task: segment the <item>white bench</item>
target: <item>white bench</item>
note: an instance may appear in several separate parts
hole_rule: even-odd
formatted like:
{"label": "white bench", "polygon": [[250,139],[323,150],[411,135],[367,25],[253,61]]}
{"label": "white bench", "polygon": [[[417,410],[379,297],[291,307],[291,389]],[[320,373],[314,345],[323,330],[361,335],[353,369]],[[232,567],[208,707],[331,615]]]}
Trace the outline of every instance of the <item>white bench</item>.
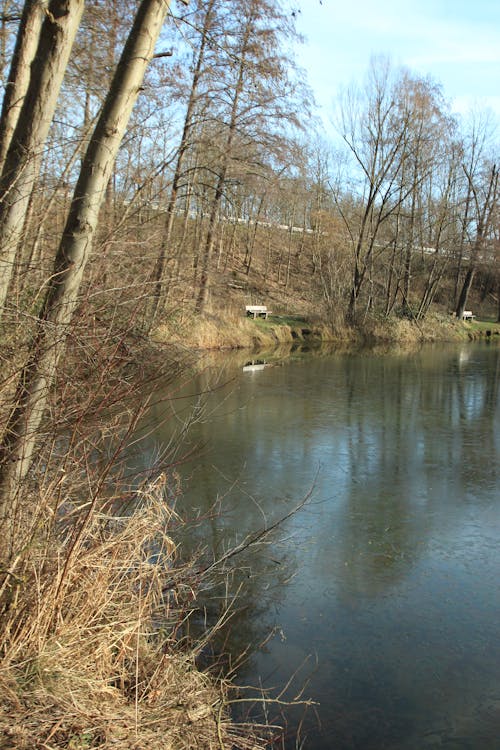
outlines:
{"label": "white bench", "polygon": [[464,309],[462,316],[462,320],[466,321],[467,320],[472,320],[477,316],[473,315],[472,311],[465,311]]}
{"label": "white bench", "polygon": [[246,316],[255,318],[258,317],[262,317],[266,319],[270,313],[267,308],[267,306],[261,305],[246,305]]}
{"label": "white bench", "polygon": [[242,368],[244,372],[254,372],[262,370],[268,365],[264,360],[252,360],[248,362]]}

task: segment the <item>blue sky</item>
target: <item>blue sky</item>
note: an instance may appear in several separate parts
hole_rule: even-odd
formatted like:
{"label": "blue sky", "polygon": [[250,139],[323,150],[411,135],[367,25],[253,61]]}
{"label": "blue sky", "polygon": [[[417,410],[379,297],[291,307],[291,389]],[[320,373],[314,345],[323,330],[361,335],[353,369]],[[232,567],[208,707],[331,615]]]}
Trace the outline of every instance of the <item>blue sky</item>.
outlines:
{"label": "blue sky", "polygon": [[332,109],[332,103],[340,87],[362,81],[372,55],[387,54],[395,65],[405,65],[417,74],[428,75],[442,84],[445,96],[451,100],[454,111],[465,113],[475,105],[492,108],[500,119],[500,0],[377,0],[295,0],[301,11],[298,15],[298,30],[308,38],[298,54],[298,64],[307,70],[309,82],[322,109],[323,119],[328,122]]}

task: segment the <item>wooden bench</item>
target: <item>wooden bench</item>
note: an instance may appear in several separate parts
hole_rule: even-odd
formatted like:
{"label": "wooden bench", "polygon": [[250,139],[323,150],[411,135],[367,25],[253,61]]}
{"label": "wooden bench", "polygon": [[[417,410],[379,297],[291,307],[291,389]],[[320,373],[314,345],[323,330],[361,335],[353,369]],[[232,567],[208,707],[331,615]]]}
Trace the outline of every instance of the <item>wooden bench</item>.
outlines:
{"label": "wooden bench", "polygon": [[261,317],[266,319],[270,313],[267,308],[267,306],[261,305],[246,305],[246,313],[247,317],[254,317],[252,318]]}
{"label": "wooden bench", "polygon": [[472,320],[477,316],[473,315],[472,311],[465,311],[464,309],[462,316],[462,320],[466,321],[467,320]]}

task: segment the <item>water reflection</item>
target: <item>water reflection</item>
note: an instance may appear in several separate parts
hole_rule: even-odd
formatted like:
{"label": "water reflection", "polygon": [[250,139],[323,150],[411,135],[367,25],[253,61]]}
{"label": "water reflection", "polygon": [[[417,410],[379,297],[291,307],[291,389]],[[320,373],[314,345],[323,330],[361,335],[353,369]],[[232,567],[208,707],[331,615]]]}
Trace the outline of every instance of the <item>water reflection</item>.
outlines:
{"label": "water reflection", "polygon": [[[203,452],[185,472],[191,478],[183,503],[211,519],[192,536],[203,540],[215,557],[230,544],[283,514],[306,493],[319,466],[314,502],[287,522],[278,539],[241,559],[230,580],[235,590],[245,581],[241,615],[235,618],[225,646],[236,653],[249,643],[260,643],[274,626],[277,632],[263,651],[255,651],[239,678],[244,682],[283,685],[308,654],[318,655],[308,694],[320,701],[321,727],[312,716],[303,725],[311,748],[496,748],[500,724],[498,677],[499,596],[498,585],[500,411],[499,400],[500,350],[496,347],[470,345],[466,347],[428,347],[418,352],[346,353],[270,360],[273,365],[247,376],[240,362],[227,359],[217,371],[219,388],[208,400],[183,444],[204,446]],[[143,461],[171,436],[172,419],[165,423],[159,410],[154,419],[163,424],[143,447]],[[214,376],[207,370],[191,386],[196,393],[206,392]],[[221,514],[209,514],[216,497],[221,501]],[[290,712],[291,736],[301,716]]]}

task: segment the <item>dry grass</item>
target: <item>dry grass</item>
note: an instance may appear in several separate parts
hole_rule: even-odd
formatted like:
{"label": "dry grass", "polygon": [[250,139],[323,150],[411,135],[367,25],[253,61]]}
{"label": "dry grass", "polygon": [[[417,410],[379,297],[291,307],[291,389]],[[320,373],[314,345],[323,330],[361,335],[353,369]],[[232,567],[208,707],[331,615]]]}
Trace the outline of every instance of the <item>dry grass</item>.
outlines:
{"label": "dry grass", "polygon": [[276,345],[279,340],[272,330],[265,330],[256,325],[254,321],[234,312],[227,311],[222,315],[205,314],[202,318],[188,317],[181,320],[177,319],[163,323],[152,333],[155,341],[181,344],[196,349],[205,350],[229,348],[261,348]]}
{"label": "dry grass", "polygon": [[[173,541],[172,529],[181,523],[173,510],[180,488],[174,473],[159,473],[168,460],[162,455],[148,473],[160,475],[156,481],[135,489],[142,476],[127,477],[125,446],[145,409],[142,392],[153,393],[155,380],[175,379],[191,360],[180,351],[178,360],[135,337],[102,323],[98,330],[83,315],[80,327],[75,328],[52,395],[51,408],[39,437],[39,453],[22,492],[13,551],[0,548],[0,747],[24,750],[87,750],[91,748],[185,750],[196,748],[251,750],[268,746],[269,728],[240,726],[231,721],[229,708],[232,688],[224,679],[200,672],[195,665],[199,644],[187,642],[185,628],[200,581],[193,561],[185,560]],[[1,383],[0,420],[9,409],[16,368],[13,343],[4,337],[0,346],[1,359],[9,363],[8,378]]]}
{"label": "dry grass", "polygon": [[412,321],[406,318],[400,318],[395,316],[379,318],[374,316],[366,319],[361,330],[364,338],[371,342],[392,342],[404,345],[420,344],[424,342],[445,341],[452,342],[466,339],[467,335],[463,326],[450,317],[437,314],[430,314],[420,321]]}
{"label": "dry grass", "polygon": [[[264,350],[310,337],[316,341],[343,341],[353,337],[352,330],[348,330],[346,326],[339,326],[335,329],[320,322],[293,321],[283,316],[274,316],[266,320],[248,318],[242,313],[240,308],[229,307],[218,314],[206,312],[201,318],[187,314],[183,316],[178,315],[165,321],[154,330],[153,338],[156,342],[181,345],[195,350],[242,349]],[[307,334],[302,334],[305,329]]]}
{"label": "dry grass", "polygon": [[165,500],[165,476],[142,493],[132,514],[120,516],[105,507],[77,517],[63,532],[62,527],[17,556],[8,575],[3,575],[2,595],[0,685],[0,744],[1,748],[40,749],[132,748],[154,750],[201,748],[257,748],[266,746],[264,738],[232,724],[227,709],[228,685],[199,672],[194,664],[194,650],[187,650],[181,636],[188,604],[194,599],[196,582],[189,564],[181,566],[169,530],[175,517]]}

